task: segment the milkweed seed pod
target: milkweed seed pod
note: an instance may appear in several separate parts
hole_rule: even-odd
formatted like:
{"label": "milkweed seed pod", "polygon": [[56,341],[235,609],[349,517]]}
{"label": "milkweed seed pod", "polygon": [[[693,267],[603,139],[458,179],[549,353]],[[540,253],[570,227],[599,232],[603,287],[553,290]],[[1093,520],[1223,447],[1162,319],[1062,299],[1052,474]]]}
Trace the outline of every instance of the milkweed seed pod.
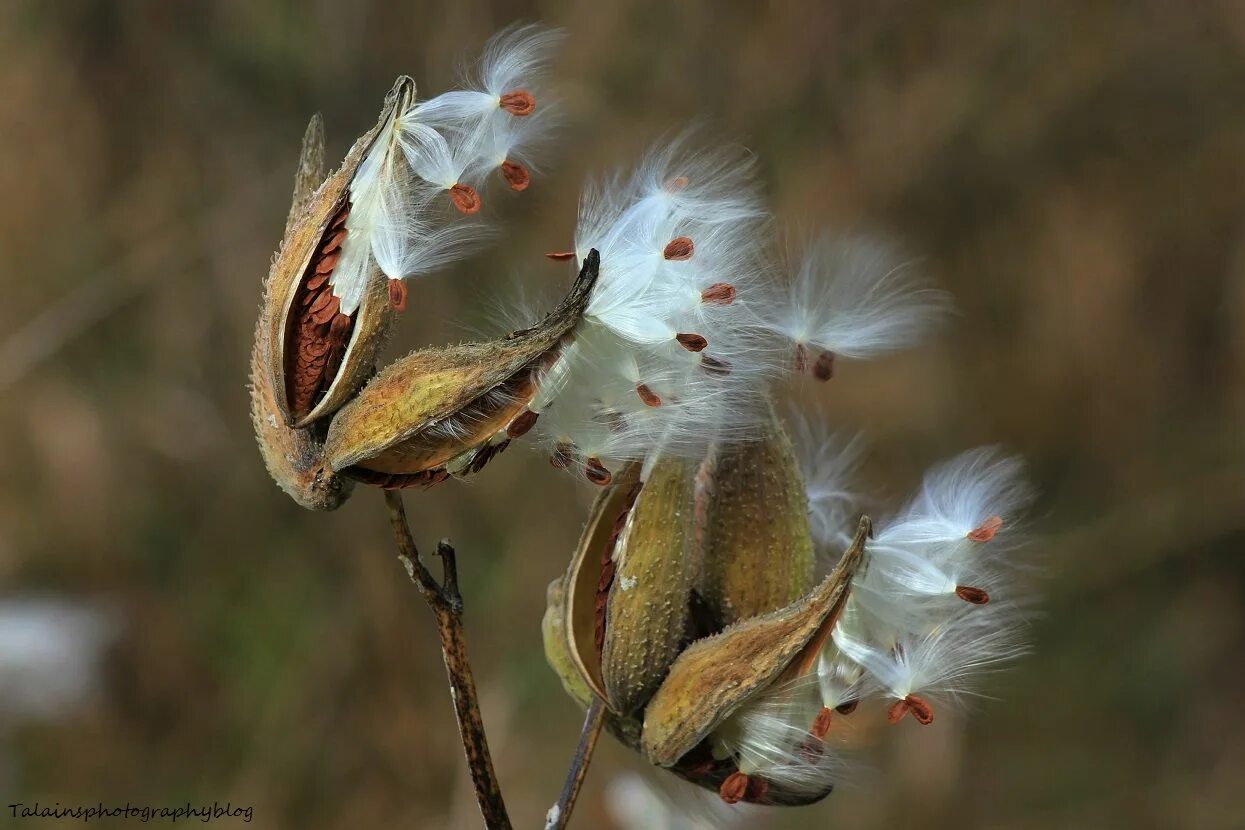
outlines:
{"label": "milkweed seed pod", "polygon": [[832,783],[819,791],[789,788],[781,780],[740,783],[737,758],[716,756],[704,742],[734,713],[778,687],[815,669],[818,654],[846,605],[852,582],[862,564],[870,522],[863,518],[853,541],[833,572],[804,597],[778,610],[735,623],[720,633],[695,642],[680,654],[645,710],[641,747],[648,761],[663,767],[681,767],[684,777],[706,786],[716,786],[727,800],[774,804],[808,804],[829,793]]}
{"label": "milkweed seed pod", "polygon": [[642,707],[659,683],[688,636],[689,604],[696,564],[692,532],[693,465],[680,458],[660,458],[643,467],[634,463],[623,468],[610,487],[599,494],[562,584],[560,609],[551,605],[546,615],[550,625],[561,619],[566,643],[548,651],[551,663],[569,663],[579,677],[568,682],[576,688],[587,687],[615,713],[626,717]]}
{"label": "milkweed seed pod", "polygon": [[[352,483],[336,475],[324,459],[323,430],[293,428],[287,423],[278,399],[280,376],[271,371],[270,342],[266,335],[273,325],[275,306],[269,301],[273,293],[281,290],[281,273],[275,266],[265,282],[265,297],[257,327],[250,368],[251,416],[261,454],[270,473],[279,486],[299,504],[309,509],[332,510],[339,506],[350,494]],[[323,146],[324,134],[322,120],[317,116],[312,118],[306,132],[295,182],[289,225],[297,223],[324,176]]]}
{"label": "milkweed seed pod", "polygon": [[541,323],[497,341],[418,350],[386,367],[334,416],[328,431],[326,454],[333,470],[386,489],[435,484],[452,474],[465,475],[477,471],[512,440],[527,432],[536,419],[527,407],[537,393],[536,377],[568,345],[597,275],[597,257],[589,257],[568,296]]}
{"label": "milkweed seed pod", "polygon": [[794,450],[780,421],[772,411],[764,437],[754,441],[714,445],[699,466],[697,477],[697,517],[703,565],[698,583],[699,593],[721,626],[764,614],[791,603],[811,589],[814,573],[814,553],[807,508],[808,500]]}

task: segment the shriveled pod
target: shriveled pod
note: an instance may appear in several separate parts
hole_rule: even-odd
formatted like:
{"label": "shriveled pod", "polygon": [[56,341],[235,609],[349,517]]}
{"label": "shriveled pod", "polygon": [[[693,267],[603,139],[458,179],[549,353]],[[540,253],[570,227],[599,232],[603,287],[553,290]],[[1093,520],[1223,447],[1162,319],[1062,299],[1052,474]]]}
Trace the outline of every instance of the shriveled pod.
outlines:
{"label": "shriveled pod", "polygon": [[333,470],[365,482],[389,488],[434,484],[451,475],[476,472],[511,441],[529,430],[537,417],[526,408],[536,392],[538,375],[553,362],[572,336],[597,276],[599,259],[593,252],[587,259],[568,296],[538,324],[496,341],[421,349],[387,366],[334,415],[328,431],[326,453]]}
{"label": "shriveled pod", "polygon": [[688,637],[691,593],[696,563],[692,546],[692,465],[681,459],[666,458],[653,462],[642,478],[639,464],[627,465],[597,498],[563,584],[568,657],[586,685],[616,714],[626,716],[641,709],[655,690]]}
{"label": "shriveled pod", "polygon": [[[641,749],[650,763],[687,770],[703,754],[708,761],[698,773],[708,779],[696,783],[721,784],[731,772],[720,761],[715,765],[702,743],[733,712],[773,686],[806,674],[813,669],[819,652],[838,619],[848,597],[852,579],[863,561],[865,542],[872,529],[868,518],[862,518],[853,542],[831,574],[804,597],[769,614],[735,623],[720,633],[695,642],[680,654],[645,710]],[[764,803],[794,803],[777,787],[750,799]],[[811,800],[803,794],[801,804]]]}
{"label": "shriveled pod", "polygon": [[809,529],[806,489],[790,440],[771,408],[768,429],[760,440],[713,446],[697,472],[697,506],[698,536],[703,552],[703,566],[697,590],[721,626],[755,617],[785,606],[807,593],[814,580],[814,548]]}
{"label": "shriveled pod", "polygon": [[[337,475],[327,463],[324,453],[324,429],[295,429],[288,424],[279,402],[280,375],[271,372],[270,340],[266,335],[273,325],[277,304],[272,301],[274,291],[279,293],[287,289],[275,261],[264,285],[264,299],[251,358],[250,375],[251,413],[258,445],[269,472],[281,488],[303,507],[318,510],[334,510],[349,496],[353,483]],[[306,131],[296,178],[288,226],[295,226],[324,176],[324,130],[320,116],[314,116]]]}
{"label": "shriveled pod", "polygon": [[[401,76],[387,96],[377,125],[354,144],[340,167],[301,202],[301,209],[292,215],[269,276],[261,336],[267,341],[265,362],[261,368],[283,421],[294,427],[305,427],[334,412],[360,388],[374,370],[376,357],[385,344],[395,312],[404,295],[398,290],[391,301],[390,280],[382,273],[371,254],[371,243],[364,219],[351,216],[360,192],[367,187],[373,200],[399,153],[395,120],[415,102],[415,84],[409,77]],[[360,296],[343,299],[339,273],[346,262],[363,272],[363,284]]]}

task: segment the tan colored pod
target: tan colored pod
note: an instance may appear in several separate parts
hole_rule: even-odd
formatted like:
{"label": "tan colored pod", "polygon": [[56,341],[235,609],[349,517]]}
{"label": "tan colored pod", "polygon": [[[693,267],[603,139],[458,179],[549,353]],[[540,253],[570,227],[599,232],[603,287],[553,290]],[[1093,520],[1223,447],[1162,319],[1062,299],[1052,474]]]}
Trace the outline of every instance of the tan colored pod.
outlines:
{"label": "tan colored pod", "polygon": [[[273,305],[268,302],[276,267],[265,282],[265,299],[258,322],[250,369],[251,414],[258,445],[268,470],[279,486],[301,506],[316,510],[333,510],[346,500],[353,484],[333,472],[324,458],[324,429],[294,429],[288,425],[279,405],[274,383],[280,379],[270,371],[269,340],[265,335],[272,323]],[[305,135],[294,189],[291,222],[314,193],[323,176],[323,123],[318,115],[312,118]]]}
{"label": "tan colored pod", "polygon": [[807,495],[792,445],[773,410],[764,439],[714,447],[698,470],[698,534],[703,552],[703,567],[697,589],[722,627],[787,606],[808,592],[814,580],[814,547],[809,530]]}
{"label": "tan colored pod", "polygon": [[[401,487],[438,482],[449,474],[448,465],[470,452],[468,472],[477,470],[508,443],[508,436],[516,436],[529,429],[534,418],[525,408],[535,394],[537,373],[555,359],[581,317],[597,275],[599,256],[591,252],[568,296],[541,323],[496,341],[421,349],[387,366],[332,417],[325,450],[333,470],[385,487]],[[502,440],[478,453],[501,434]]]}
{"label": "tan colored pod", "polygon": [[613,711],[625,715],[642,708],[657,689],[688,637],[689,603],[695,577],[695,558],[692,553],[692,526],[694,465],[682,459],[664,458],[654,463],[625,522],[613,552],[613,577],[609,585],[601,663],[607,702]]}
{"label": "tan colored pod", "polygon": [[650,762],[665,767],[675,766],[734,711],[771,685],[806,673],[811,669],[849,594],[851,580],[863,561],[865,541],[872,529],[868,518],[862,518],[853,542],[831,574],[803,598],[779,610],[735,624],[720,633],[694,643],[679,655],[645,711],[641,751]]}
{"label": "tan colored pod", "polygon": [[542,638],[547,661],[561,680],[564,690],[583,707],[588,708],[595,694],[589,686],[581,669],[572,654],[570,638],[566,623],[566,576],[561,576],[551,582],[547,589],[547,608],[542,620]]}
{"label": "tan colored pod", "polygon": [[[282,419],[291,426],[304,427],[332,413],[356,392],[374,370],[376,357],[385,344],[394,315],[390,300],[388,279],[374,263],[359,307],[350,315],[342,314],[328,281],[344,245],[352,244],[345,227],[351,205],[351,185],[362,161],[378,140],[395,142],[392,124],[414,102],[415,84],[409,77],[401,76],[388,94],[377,125],[354,144],[340,167],[307,196],[295,200],[280,249],[273,261],[265,295],[262,335],[267,343],[263,370]],[[384,152],[397,152],[396,146],[388,146]]]}

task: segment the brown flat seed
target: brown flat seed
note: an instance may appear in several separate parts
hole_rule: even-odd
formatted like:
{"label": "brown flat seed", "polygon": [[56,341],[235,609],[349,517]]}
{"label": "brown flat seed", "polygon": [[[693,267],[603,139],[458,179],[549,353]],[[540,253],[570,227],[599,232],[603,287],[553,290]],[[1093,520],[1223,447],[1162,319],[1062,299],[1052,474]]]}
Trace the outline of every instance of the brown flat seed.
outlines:
{"label": "brown flat seed", "polygon": [[728,776],[723,781],[719,789],[720,798],[727,804],[735,804],[744,799],[749,785],[749,776],[737,771]]}
{"label": "brown flat seed", "polygon": [[825,351],[820,354],[813,367],[813,374],[816,379],[823,382],[829,381],[833,377],[835,356],[833,352]]}
{"label": "brown flat seed", "polygon": [[983,605],[989,603],[989,595],[985,590],[978,588],[967,586],[958,586],[955,591],[956,596],[970,604],[979,605]]}
{"label": "brown flat seed", "polygon": [[530,183],[530,177],[528,171],[521,165],[507,160],[502,162],[500,168],[500,172],[510,188],[518,193],[526,190]]}
{"label": "brown flat seed", "polygon": [[736,295],[736,291],[732,285],[728,283],[715,283],[702,291],[701,297],[702,302],[723,305],[730,305],[735,299]]}
{"label": "brown flat seed", "polygon": [[969,540],[974,542],[983,543],[991,541],[1003,524],[1002,518],[998,516],[993,516],[988,518],[978,527],[967,534]]}
{"label": "brown flat seed", "polygon": [[310,312],[309,317],[313,323],[319,324],[331,322],[334,318],[334,316],[339,314],[340,302],[338,298],[334,296],[329,292],[325,292],[329,297],[329,301],[318,311],[314,311]]}
{"label": "brown flat seed", "polygon": [[317,264],[315,270],[315,274],[327,274],[332,272],[336,265],[340,257],[340,249],[324,255]]}
{"label": "brown flat seed", "polygon": [[500,96],[500,107],[513,115],[523,117],[531,114],[535,109],[536,104],[534,96],[526,90],[521,89],[506,93]]}
{"label": "brown flat seed", "polygon": [[586,478],[591,482],[600,486],[608,486],[612,481],[612,473],[595,457],[589,457],[585,462],[585,466],[584,470]]}
{"label": "brown flat seed", "polygon": [[330,305],[336,299],[333,295],[331,291],[323,291],[316,294],[313,299],[307,306],[307,315],[314,315],[318,314]]}
{"label": "brown flat seed", "polygon": [[839,705],[835,709],[835,711],[842,715],[849,715],[855,711],[859,704],[859,700],[852,700]]}
{"label": "brown flat seed", "polygon": [[910,694],[906,699],[910,710],[917,721],[922,725],[929,725],[933,720],[934,717],[931,706],[922,698],[916,695]]}
{"label": "brown flat seed", "polygon": [[577,255],[572,251],[570,252],[549,252],[544,255],[551,260],[560,261],[565,261],[573,259]]}
{"label": "brown flat seed", "polygon": [[653,407],[659,407],[662,403],[662,399],[656,394],[645,384],[641,383],[636,386],[636,391],[641,400],[646,406]]}
{"label": "brown flat seed", "polygon": [[537,422],[539,414],[530,410],[526,410],[512,420],[506,429],[507,434],[511,439],[520,437],[528,432]]}
{"label": "brown flat seed", "polygon": [[401,312],[405,310],[407,301],[407,290],[404,280],[398,280],[390,279],[388,282],[388,295],[390,304],[396,311]]}
{"label": "brown flat seed", "polygon": [[903,699],[895,702],[890,705],[887,710],[887,719],[889,723],[894,724],[899,722],[909,712],[909,705],[907,699]]}
{"label": "brown flat seed", "polygon": [[333,232],[324,242],[320,248],[320,252],[326,254],[340,248],[341,244],[344,239],[347,232],[345,228],[341,228]]}
{"label": "brown flat seed", "polygon": [[305,286],[309,297],[311,293],[319,291],[329,279],[329,274],[314,274],[307,282]]}
{"label": "brown flat seed", "polygon": [[683,236],[679,236],[667,243],[663,251],[663,255],[666,260],[683,261],[691,258],[694,252],[694,243],[689,237]]}
{"label": "brown flat seed", "polygon": [[574,459],[574,446],[568,442],[559,442],[555,447],[554,451],[550,458],[551,465],[559,469],[564,469],[570,465]]}
{"label": "brown flat seed", "polygon": [[707,340],[703,336],[693,333],[678,333],[675,338],[684,349],[693,352],[699,352],[706,348],[708,344]]}
{"label": "brown flat seed", "polygon": [[830,729],[832,722],[832,710],[826,707],[822,707],[819,711],[810,729],[810,734],[819,739],[823,739]]}
{"label": "brown flat seed", "polygon": [[454,206],[463,214],[470,215],[479,212],[482,203],[476,190],[469,185],[458,183],[449,188],[447,192]]}

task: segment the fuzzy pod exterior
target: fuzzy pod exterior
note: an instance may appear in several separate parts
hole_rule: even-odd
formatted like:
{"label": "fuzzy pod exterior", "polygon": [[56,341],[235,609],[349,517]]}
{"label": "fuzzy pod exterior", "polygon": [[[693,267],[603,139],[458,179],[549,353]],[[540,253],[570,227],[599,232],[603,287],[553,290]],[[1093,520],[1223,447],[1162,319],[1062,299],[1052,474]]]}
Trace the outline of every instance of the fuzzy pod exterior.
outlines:
{"label": "fuzzy pod exterior", "polygon": [[[264,284],[264,296],[250,363],[250,381],[251,415],[259,449],[269,472],[279,486],[301,506],[315,510],[332,510],[341,505],[350,494],[353,483],[337,475],[328,464],[324,456],[323,429],[296,429],[290,426],[280,405],[282,376],[272,371],[271,339],[267,335],[275,324],[273,295],[289,288],[275,262]],[[305,134],[294,188],[291,212],[286,226],[296,225],[324,176],[323,148],[324,134],[322,119],[317,115],[312,118]]]}
{"label": "fuzzy pod exterior", "polygon": [[641,751],[651,763],[669,768],[676,765],[734,711],[777,682],[807,673],[843,609],[849,594],[851,581],[863,562],[865,541],[872,527],[868,519],[862,518],[855,539],[832,573],[804,597],[787,606],[766,615],[738,622],[716,635],[695,642],[680,654],[645,710]]}
{"label": "fuzzy pod exterior", "polygon": [[814,548],[809,529],[806,491],[792,444],[773,411],[764,437],[760,440],[713,446],[697,472],[697,499],[698,535],[703,551],[703,565],[698,586],[700,594],[722,626],[762,615],[792,603],[811,589],[814,576]]}
{"label": "fuzzy pod exterior", "polygon": [[[411,483],[433,483],[445,477],[447,465],[468,453],[474,453],[522,416],[536,389],[536,373],[554,359],[578,322],[597,273],[598,259],[590,257],[567,297],[539,323],[500,340],[418,350],[388,365],[333,416],[326,441],[326,453],[334,471],[347,471],[366,481],[384,481],[383,486],[407,486]],[[471,469],[479,469],[491,455],[486,453]]]}
{"label": "fuzzy pod exterior", "polygon": [[[376,358],[387,340],[394,315],[387,278],[373,262],[359,308],[349,315],[332,313],[335,300],[325,280],[339,257],[345,233],[344,223],[351,205],[351,186],[360,165],[380,135],[393,135],[387,127],[414,102],[415,86],[411,78],[402,75],[388,94],[376,127],[357,140],[338,169],[302,200],[297,199],[283,240],[272,265],[264,301],[265,317],[260,335],[266,340],[266,359],[261,367],[284,422],[301,429],[331,414],[350,398],[374,371]],[[333,327],[325,339],[308,341],[304,339],[313,312]]]}

